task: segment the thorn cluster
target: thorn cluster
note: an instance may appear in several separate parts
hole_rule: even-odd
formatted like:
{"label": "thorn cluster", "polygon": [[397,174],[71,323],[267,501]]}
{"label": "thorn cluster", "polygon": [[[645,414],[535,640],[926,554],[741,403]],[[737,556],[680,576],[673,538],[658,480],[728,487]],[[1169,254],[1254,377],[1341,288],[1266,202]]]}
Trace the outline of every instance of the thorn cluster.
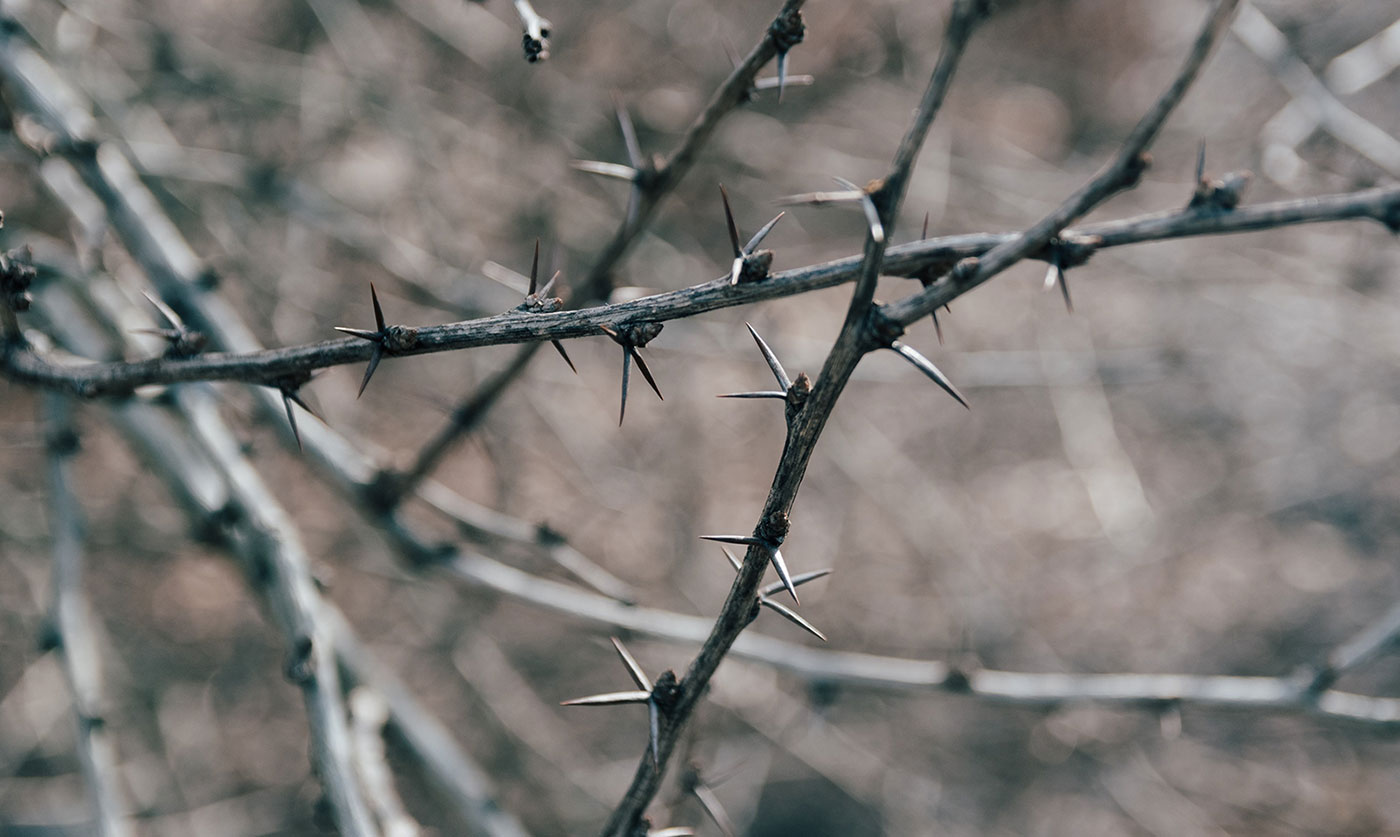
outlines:
{"label": "thorn cluster", "polygon": [[780,551],[779,544],[756,536],[724,535],[701,535],[701,539],[709,540],[715,542],[757,547],[768,553],[771,562],[781,581],[779,589],[785,589],[791,596],[795,604],[800,604],[796,590],[797,583],[791,575]]}
{"label": "thorn cluster", "polygon": [[619,416],[619,427],[623,422],[629,385],[631,361],[635,360],[638,367],[647,382],[660,399],[664,400],[657,384],[644,359],[637,350],[643,347],[658,335],[662,329],[662,324],[658,322],[646,322],[634,324],[620,325],[616,328],[600,325],[600,329],[623,348],[622,382],[621,387],[621,404]]}
{"label": "thorn cluster", "polygon": [[741,246],[739,233],[724,186],[719,185],[733,257],[729,278],[729,283],[732,287],[740,282],[755,282],[767,278],[774,254],[770,250],[756,251],[758,246],[786,213],[782,211],[756,232],[746,244]]}
{"label": "thorn cluster", "polygon": [[[776,601],[772,597],[784,589],[784,583],[780,581],[766,586],[759,591],[758,604],[768,608],[824,642],[827,641],[827,637],[807,620],[788,607]],[[794,575],[791,580],[793,587],[824,577],[833,573],[830,568]],[[720,546],[736,573],[742,569],[741,561],[726,547]]]}
{"label": "thorn cluster", "polygon": [[[548,296],[561,274],[558,270],[542,288],[538,288],[540,241],[536,239],[528,289],[525,300],[518,309],[534,313],[548,313],[559,310],[563,304],[562,298]],[[577,374],[577,370],[560,340],[550,340],[552,345],[574,373]]]}
{"label": "thorn cluster", "polygon": [[634,224],[638,215],[643,192],[654,179],[660,164],[658,160],[647,161],[643,156],[634,125],[628,112],[620,97],[614,94],[614,107],[628,157],[629,165],[587,160],[573,160],[570,165],[577,170],[626,181],[631,184],[626,215],[626,224],[629,228]]}
{"label": "thorn cluster", "polygon": [[744,399],[767,398],[787,400],[792,390],[793,383],[779,361],[775,354],[750,323],[745,324],[755,341],[774,375],[780,389],[775,391],[759,391],[721,394],[716,397],[725,398],[740,398]]}
{"label": "thorn cluster", "polygon": [[371,283],[371,295],[377,330],[371,331],[339,326],[333,327],[338,331],[374,343],[375,347],[367,366],[366,371],[357,393],[357,398],[361,396],[380,362],[386,354],[393,354],[412,348],[417,341],[416,329],[387,325],[373,283]]}
{"label": "thorn cluster", "polygon": [[862,189],[850,181],[833,175],[833,180],[839,185],[843,187],[842,191],[820,191],[788,196],[776,200],[777,205],[789,205],[808,204],[816,206],[839,203],[859,203],[865,215],[870,235],[875,242],[882,243],[885,239],[885,231],[872,196],[883,184],[877,181]]}
{"label": "thorn cluster", "polygon": [[659,767],[659,745],[661,716],[671,710],[679,696],[679,686],[674,672],[668,670],[662,673],[653,685],[637,661],[617,638],[613,637],[611,641],[638,690],[607,693],[563,701],[560,705],[569,706],[581,705],[596,706],[634,704],[644,704],[648,707],[649,721],[649,749],[654,763]]}

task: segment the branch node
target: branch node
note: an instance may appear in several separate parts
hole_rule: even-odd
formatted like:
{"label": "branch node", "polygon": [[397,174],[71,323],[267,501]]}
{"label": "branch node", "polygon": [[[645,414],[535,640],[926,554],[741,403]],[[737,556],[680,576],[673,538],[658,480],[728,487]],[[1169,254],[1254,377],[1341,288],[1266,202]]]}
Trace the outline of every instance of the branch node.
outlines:
{"label": "branch node", "polygon": [[313,652],[313,641],[311,637],[302,635],[295,640],[284,664],[284,674],[288,681],[296,685],[304,687],[314,682],[315,676]]}

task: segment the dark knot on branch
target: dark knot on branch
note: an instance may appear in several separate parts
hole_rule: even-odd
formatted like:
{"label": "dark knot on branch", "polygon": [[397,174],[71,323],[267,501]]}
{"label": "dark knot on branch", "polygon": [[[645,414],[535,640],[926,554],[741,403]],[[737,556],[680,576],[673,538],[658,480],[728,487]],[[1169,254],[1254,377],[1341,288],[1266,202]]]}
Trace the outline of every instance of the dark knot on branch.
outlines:
{"label": "dark knot on branch", "polygon": [[779,54],[787,53],[795,46],[802,42],[805,36],[805,24],[798,9],[789,9],[780,14],[769,27],[769,34]]}

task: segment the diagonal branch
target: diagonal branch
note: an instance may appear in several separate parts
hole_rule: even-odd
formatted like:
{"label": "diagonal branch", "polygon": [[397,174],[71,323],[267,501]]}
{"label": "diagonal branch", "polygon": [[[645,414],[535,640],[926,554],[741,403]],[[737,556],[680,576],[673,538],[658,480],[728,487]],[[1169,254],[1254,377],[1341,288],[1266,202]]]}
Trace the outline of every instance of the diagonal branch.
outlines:
{"label": "diagonal branch", "polygon": [[124,837],[132,832],[120,784],[121,779],[115,745],[107,726],[100,640],[94,628],[92,612],[83,591],[83,542],[81,511],[72,490],[71,461],[79,442],[72,421],[72,402],[67,396],[51,395],[44,400],[48,434],[51,511],[50,529],[53,547],[52,628],[72,693],[76,724],[78,757],[86,782],[96,833],[104,837]]}
{"label": "diagonal branch", "polygon": [[784,5],[760,41],[735,68],[715,92],[670,155],[636,184],[638,193],[636,211],[625,219],[597,259],[581,286],[584,299],[606,300],[613,287],[613,272],[659,205],[691,168],[700,151],[708,142],[724,116],[746,101],[759,71],[762,67],[801,38],[802,26],[800,11],[806,0],[785,0]]}
{"label": "diagonal branch", "polygon": [[[1172,83],[1134,128],[1113,160],[1098,174],[1049,214],[1015,239],[996,246],[967,269],[953,274],[953,283],[961,293],[984,282],[1018,262],[1039,252],[1066,227],[1114,195],[1137,184],[1150,161],[1146,151],[1198,75],[1232,17],[1239,0],[1219,0],[1196,39],[1186,60]],[[930,314],[950,299],[943,283],[938,283],[898,303],[882,307],[882,313],[890,320],[905,326]]]}

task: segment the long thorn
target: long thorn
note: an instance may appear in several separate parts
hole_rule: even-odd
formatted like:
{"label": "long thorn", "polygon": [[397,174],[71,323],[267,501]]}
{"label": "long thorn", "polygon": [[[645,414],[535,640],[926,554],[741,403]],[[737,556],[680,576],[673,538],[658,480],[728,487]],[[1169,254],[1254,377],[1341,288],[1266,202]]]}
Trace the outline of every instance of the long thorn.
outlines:
{"label": "long thorn", "polygon": [[758,246],[771,231],[779,220],[785,215],[785,211],[780,211],[776,216],[761,228],[755,234],[743,248],[744,255],[751,255]]}
{"label": "long thorn", "polygon": [[[796,587],[832,574],[832,569],[828,568],[820,570],[801,573],[792,577],[792,584]],[[760,595],[766,597],[772,596],[784,589],[782,582],[777,582],[761,588]]]}
{"label": "long thorn", "polygon": [[651,693],[653,685],[644,672],[640,665],[625,647],[617,637],[610,637],[611,641],[634,683],[640,689]]}
{"label": "long thorn", "polygon": [[634,347],[628,347],[628,351],[635,360],[640,371],[647,382],[660,399],[664,399],[644,359]]}
{"label": "long thorn", "polygon": [[936,308],[931,314],[937,337],[940,346],[944,344],[944,337]]}
{"label": "long thorn", "polygon": [[787,58],[787,51],[778,53],[776,61],[776,65],[778,81],[778,103],[781,105],[786,84]]}
{"label": "long thorn", "polygon": [[576,368],[566,351],[562,343],[558,340],[552,340],[551,343],[558,353],[565,361],[576,376],[578,373]]}
{"label": "long thorn", "polygon": [[738,230],[732,212],[726,189],[723,184],[719,184],[719,189],[721,193],[727,228],[731,244],[733,256],[738,259],[745,255],[741,249]]}
{"label": "long thorn", "polygon": [[873,240],[878,243],[883,243],[885,235],[883,225],[880,219],[878,211],[869,193],[858,187],[850,181],[839,177],[832,177],[838,184],[859,193],[862,209],[865,214],[870,234]]}
{"label": "long thorn", "polygon": [[621,390],[621,402],[619,418],[619,426],[621,426],[625,417],[625,409],[628,392],[632,354],[628,347],[623,345],[623,360]]}
{"label": "long thorn", "polygon": [[637,169],[641,169],[644,165],[641,151],[634,125],[626,108],[621,99],[620,95],[614,92],[613,97],[614,104],[629,160],[632,166]]}
{"label": "long thorn", "polygon": [[619,164],[599,161],[583,160],[572,160],[569,165],[574,169],[596,175],[634,182],[638,179],[639,173],[637,169]]}
{"label": "long thorn", "polygon": [[747,327],[763,355],[782,390],[786,392],[791,386],[791,381],[775,354],[750,323],[746,322]]}
{"label": "long thorn", "polygon": [[921,354],[911,347],[898,341],[893,341],[889,347],[912,364],[947,392],[966,408],[970,409],[970,405],[948,378],[930,361]]}
{"label": "long thorn", "polygon": [[800,601],[797,595],[796,587],[788,571],[788,569],[779,549],[776,547],[769,547],[770,559],[782,582],[788,593],[792,596],[794,603],[800,605]]}
{"label": "long thorn", "polygon": [[538,237],[535,243],[527,296],[534,296],[537,290],[540,248],[540,240]]}
{"label": "long thorn", "polygon": [[754,392],[746,392],[717,394],[716,397],[721,398],[748,399],[768,399],[785,400],[787,397],[787,393],[778,391],[756,391]]}
{"label": "long thorn", "polygon": [[560,706],[604,706],[649,703],[651,696],[649,692],[641,691],[624,691],[607,693],[569,700],[561,701]]}
{"label": "long thorn", "polygon": [[827,641],[827,636],[818,629],[807,620],[791,609],[767,597],[759,599],[761,605],[769,608],[799,627],[815,636],[823,642]]}
{"label": "long thorn", "polygon": [[374,285],[371,281],[371,287],[372,301],[375,317],[377,330],[381,333],[385,331],[387,327]]}
{"label": "long thorn", "polygon": [[363,378],[357,394],[357,399],[361,396],[383,357],[383,349],[382,344],[377,344],[370,358]]}

